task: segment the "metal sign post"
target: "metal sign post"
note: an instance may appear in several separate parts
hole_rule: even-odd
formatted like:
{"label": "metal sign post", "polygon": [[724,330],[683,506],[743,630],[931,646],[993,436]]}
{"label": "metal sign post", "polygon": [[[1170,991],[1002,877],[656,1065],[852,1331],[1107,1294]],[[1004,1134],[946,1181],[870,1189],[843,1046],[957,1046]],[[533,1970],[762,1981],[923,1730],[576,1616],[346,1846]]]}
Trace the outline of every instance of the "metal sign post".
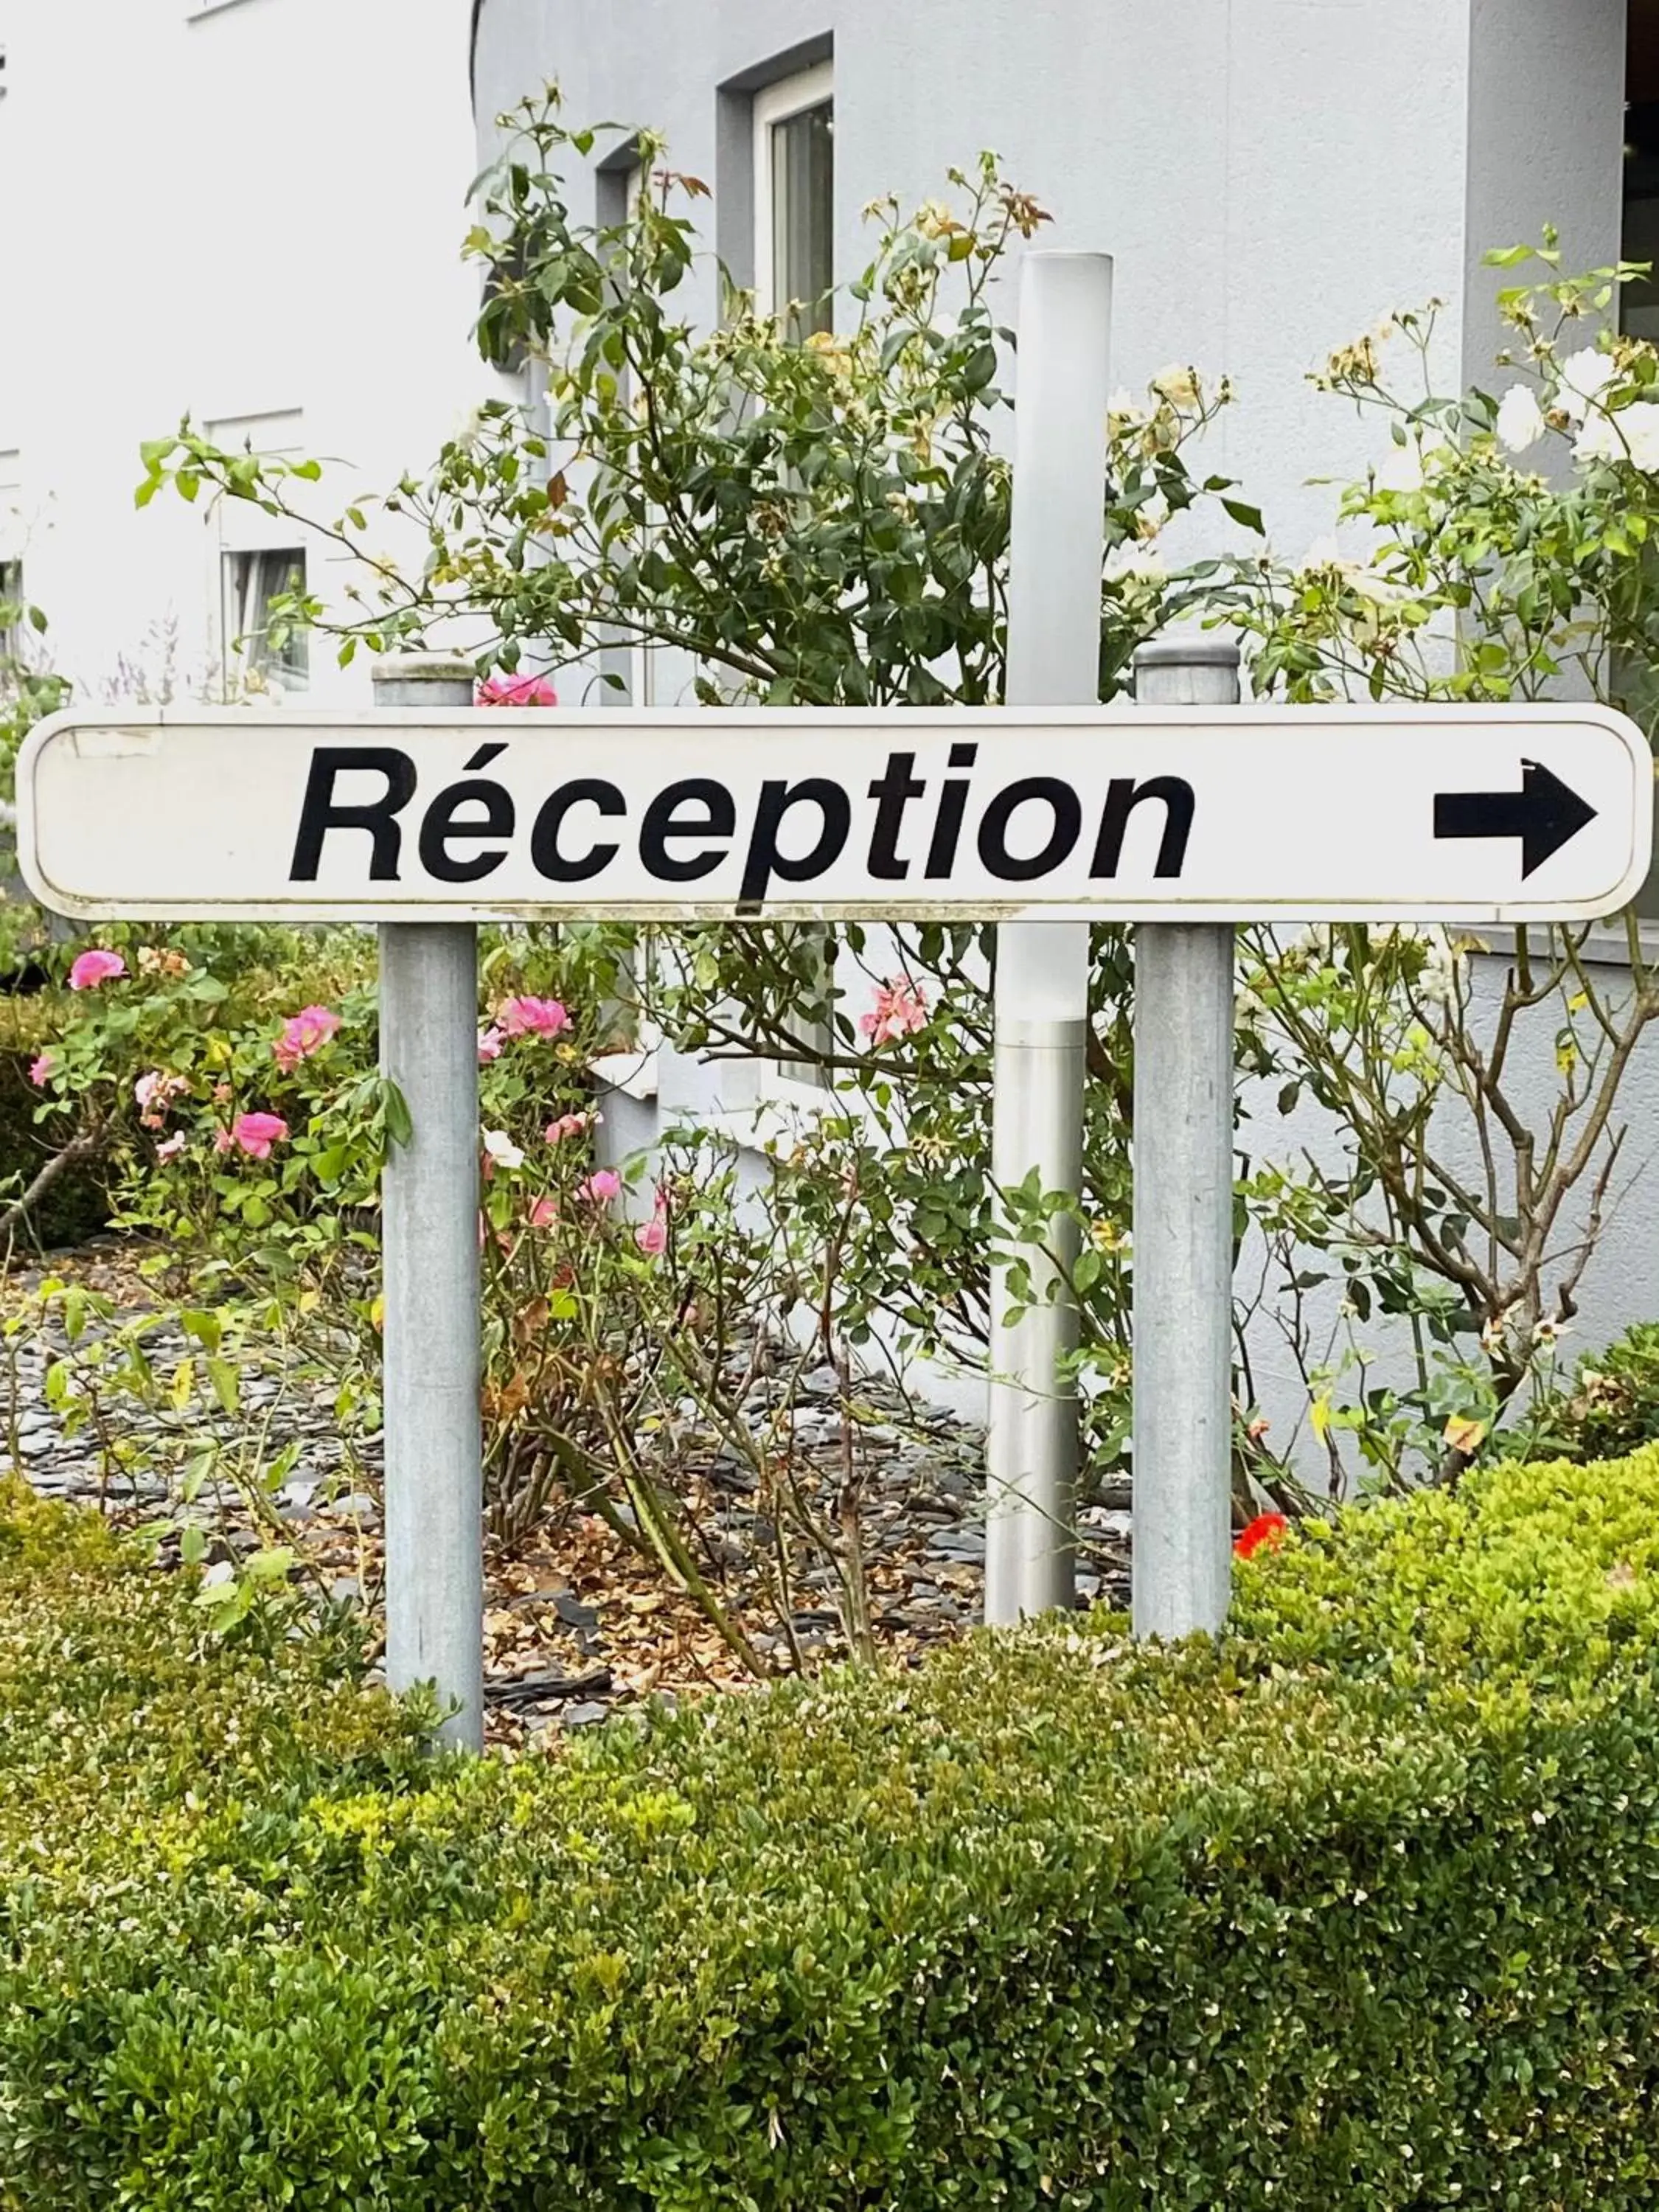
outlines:
{"label": "metal sign post", "polygon": [[[1222,1626],[1230,1596],[1232,1306],[1235,929],[1230,922],[1144,923],[1134,931],[1133,1201],[1133,1618],[1136,1634],[1176,1637]],[[1232,643],[1193,633],[1149,644],[1135,656],[1137,697],[1145,705],[1208,708],[1237,702],[1239,653]]]}
{"label": "metal sign post", "polygon": [[[1026,255],[1021,270],[1006,695],[1010,708],[1091,703],[1098,700],[1113,264],[1103,254],[1039,252]],[[1035,1243],[1016,1255],[1030,1277],[1030,1301],[1016,1307],[1007,1261],[994,1267],[991,1280],[985,1620],[998,1626],[1072,1602],[1074,1587],[1073,1493],[1078,1469],[1079,1426],[1073,1388],[1063,1370],[1078,1342],[1078,1311],[1063,1264],[1075,1256],[1076,1223],[1066,1217],[1054,1222],[1055,1257]],[[1019,1187],[1035,1170],[1044,1192],[1080,1188],[1090,970],[1088,923],[1047,921],[1000,926],[995,944],[993,1190]]]}
{"label": "metal sign post", "polygon": [[[477,925],[471,921],[387,921],[380,926],[381,1072],[401,1091],[413,1130],[407,1145],[389,1144],[382,1182],[386,1680],[395,1692],[429,1681],[449,1713],[440,1730],[446,1741],[477,1751],[483,1749],[483,1597],[479,1313]],[[475,685],[470,666],[447,658],[409,655],[376,666],[374,690],[380,708],[471,709]]]}

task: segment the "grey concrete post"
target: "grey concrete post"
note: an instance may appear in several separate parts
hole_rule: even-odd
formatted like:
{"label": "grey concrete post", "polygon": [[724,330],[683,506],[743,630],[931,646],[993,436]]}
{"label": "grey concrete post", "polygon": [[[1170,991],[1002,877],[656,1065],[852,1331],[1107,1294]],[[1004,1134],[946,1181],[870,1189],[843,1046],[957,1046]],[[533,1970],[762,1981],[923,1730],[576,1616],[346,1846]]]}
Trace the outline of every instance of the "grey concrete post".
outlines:
{"label": "grey concrete post", "polygon": [[[470,924],[398,922],[380,927],[381,1070],[400,1089],[412,1121],[412,1142],[390,1148],[383,1176],[385,1485],[387,1683],[395,1692],[434,1682],[441,1705],[456,1709],[441,1729],[446,1742],[477,1751],[483,1746],[483,1602],[479,1314],[477,927]],[[475,694],[470,666],[448,656],[407,655],[380,662],[374,671],[374,702],[379,708],[470,708]]]}
{"label": "grey concrete post", "polygon": [[[1134,933],[1133,1615],[1136,1635],[1173,1638],[1221,1627],[1230,1600],[1235,931],[1230,924],[1138,924]],[[1163,707],[1233,705],[1239,698],[1238,651],[1232,643],[1195,633],[1173,635],[1142,647],[1135,659],[1138,702]]]}
{"label": "grey concrete post", "polygon": [[[1092,704],[1098,697],[1113,264],[1105,254],[1040,252],[1027,254],[1021,270],[1006,697],[1008,705]],[[1079,1450],[1075,1394],[1060,1370],[1077,1344],[1078,1313],[1063,1275],[1039,1243],[1023,1252],[1037,1298],[1009,1326],[1009,1270],[994,1268],[991,1285],[985,1620],[1001,1625],[1073,1602],[1074,1586],[1073,1495]],[[994,997],[993,1183],[1017,1187],[1036,1168],[1044,1191],[1079,1191],[1089,991],[1088,925],[1039,921],[999,927]],[[1074,1253],[1075,1224],[1059,1221],[1053,1239],[1063,1261]]]}

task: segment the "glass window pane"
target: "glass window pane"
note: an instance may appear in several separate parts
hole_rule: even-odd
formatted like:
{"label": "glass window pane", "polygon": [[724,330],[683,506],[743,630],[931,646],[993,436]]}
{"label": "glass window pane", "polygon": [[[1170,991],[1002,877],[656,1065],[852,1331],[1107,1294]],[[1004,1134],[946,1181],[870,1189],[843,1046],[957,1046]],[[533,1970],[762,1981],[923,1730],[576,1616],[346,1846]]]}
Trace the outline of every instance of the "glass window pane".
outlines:
{"label": "glass window pane", "polygon": [[240,657],[243,676],[276,682],[283,690],[304,689],[308,678],[308,637],[303,628],[293,627],[276,642],[270,637],[273,603],[283,596],[303,593],[306,586],[306,556],[302,549],[283,549],[269,551],[239,553],[227,556],[227,649]]}
{"label": "glass window pane", "polygon": [[828,101],[790,117],[771,128],[771,155],[774,228],[773,254],[774,299],[778,313],[787,315],[789,335],[796,340],[831,327],[830,294],[833,282],[833,106]]}
{"label": "glass window pane", "polygon": [[20,562],[0,560],[0,659],[21,656],[24,641],[22,618],[23,583],[21,565]]}

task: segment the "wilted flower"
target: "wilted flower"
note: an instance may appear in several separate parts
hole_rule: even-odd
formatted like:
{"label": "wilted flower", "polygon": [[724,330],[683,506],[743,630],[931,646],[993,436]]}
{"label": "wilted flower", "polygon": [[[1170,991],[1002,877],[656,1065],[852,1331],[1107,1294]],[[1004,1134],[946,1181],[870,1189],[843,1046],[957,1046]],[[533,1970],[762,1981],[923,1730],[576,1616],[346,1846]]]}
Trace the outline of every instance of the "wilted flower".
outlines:
{"label": "wilted flower", "polygon": [[557,1203],[550,1195],[544,1195],[535,1200],[528,1210],[527,1219],[531,1227],[538,1230],[551,1226],[557,1218]]}
{"label": "wilted flower", "polygon": [[156,1156],[159,1161],[169,1161],[176,1157],[185,1149],[187,1140],[185,1133],[179,1131],[156,1146]]}
{"label": "wilted flower", "polygon": [[258,1160],[269,1158],[274,1143],[286,1139],[289,1133],[287,1123],[278,1116],[263,1111],[239,1115],[232,1127],[231,1136],[235,1146],[247,1156]]}
{"label": "wilted flower", "polygon": [[668,1239],[667,1223],[659,1217],[639,1226],[635,1232],[635,1242],[641,1252],[651,1257],[659,1256],[666,1249]]}
{"label": "wilted flower", "polygon": [[70,969],[69,984],[71,990],[79,991],[96,988],[104,981],[124,976],[127,973],[122,955],[107,949],[94,948],[78,955]]}
{"label": "wilted flower", "polygon": [[556,1036],[571,1025],[565,1006],[558,1000],[518,995],[504,1001],[497,1012],[497,1023],[500,1033],[507,1038],[526,1035]]}
{"label": "wilted flower", "polygon": [[163,1124],[170,1101],[187,1090],[188,1085],[184,1077],[153,1070],[137,1079],[134,1085],[135,1100],[141,1110],[141,1121],[146,1127],[159,1128]]}
{"label": "wilted flower", "polygon": [[287,1019],[273,1050],[278,1065],[284,1073],[291,1073],[302,1061],[323,1048],[342,1027],[342,1017],[327,1008],[311,1005]]}
{"label": "wilted flower", "polygon": [[1507,452],[1518,454],[1528,450],[1544,435],[1547,426],[1544,415],[1532,390],[1525,385],[1518,382],[1511,386],[1500,402],[1496,418],[1496,434]]}
{"label": "wilted flower", "polygon": [[504,1040],[501,1030],[493,1025],[479,1030],[477,1036],[477,1055],[480,1064],[490,1063],[499,1058]]}
{"label": "wilted flower", "polygon": [[141,973],[179,976],[191,972],[191,963],[183,953],[169,948],[139,947],[137,956],[137,965]]}
{"label": "wilted flower", "polygon": [[590,1123],[598,1121],[601,1118],[598,1114],[591,1115],[573,1112],[565,1115],[550,1122],[544,1132],[544,1140],[550,1145],[558,1143],[569,1137],[580,1134]]}
{"label": "wilted flower", "polygon": [[556,690],[547,678],[533,675],[517,676],[494,676],[478,684],[476,702],[480,707],[520,708],[553,708],[558,704]]}
{"label": "wilted flower", "polygon": [[54,1071],[56,1061],[55,1054],[49,1049],[43,1052],[32,1061],[28,1071],[29,1081],[37,1087],[44,1087]]}
{"label": "wilted flower", "polygon": [[934,240],[948,237],[963,230],[963,225],[942,202],[929,198],[921,204],[915,218],[915,227],[923,237]]}
{"label": "wilted flower", "polygon": [[1199,404],[1200,390],[1195,371],[1192,368],[1176,364],[1164,369],[1152,380],[1152,389],[1170,404],[1177,408],[1194,407]]}
{"label": "wilted flower", "polygon": [[877,989],[873,1009],[859,1018],[859,1030],[876,1046],[921,1031],[928,1021],[928,1009],[922,994],[909,976],[890,977],[885,986]]}

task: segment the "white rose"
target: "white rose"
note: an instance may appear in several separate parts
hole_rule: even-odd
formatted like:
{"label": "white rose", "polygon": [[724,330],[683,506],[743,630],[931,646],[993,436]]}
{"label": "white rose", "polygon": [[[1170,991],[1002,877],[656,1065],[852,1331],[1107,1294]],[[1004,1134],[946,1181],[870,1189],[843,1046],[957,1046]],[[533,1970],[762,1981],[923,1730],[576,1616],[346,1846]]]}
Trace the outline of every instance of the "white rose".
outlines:
{"label": "white rose", "polygon": [[1659,403],[1645,401],[1632,404],[1613,419],[1628,447],[1630,459],[1638,469],[1648,473],[1659,472]]}
{"label": "white rose", "polygon": [[513,1170],[524,1165],[525,1154],[504,1130],[485,1130],[483,1135],[483,1152],[500,1167]]}
{"label": "white rose", "polygon": [[1576,351],[1559,364],[1557,403],[1571,418],[1582,421],[1616,374],[1615,366],[1610,356],[1592,347]]}
{"label": "white rose", "polygon": [[1108,581],[1133,581],[1149,585],[1160,584],[1167,580],[1168,570],[1155,552],[1135,540],[1128,540],[1112,550],[1106,558],[1103,573]]}
{"label": "white rose", "polygon": [[1297,566],[1297,574],[1341,566],[1341,555],[1334,536],[1326,535],[1311,543]]}
{"label": "white rose", "polygon": [[1589,417],[1575,442],[1575,457],[1582,462],[1614,461],[1626,457],[1624,440],[1613,417],[1598,410]]}
{"label": "white rose", "polygon": [[1500,442],[1508,452],[1517,454],[1526,452],[1543,436],[1547,427],[1544,416],[1530,387],[1517,382],[1504,394],[1498,410],[1495,427]]}

